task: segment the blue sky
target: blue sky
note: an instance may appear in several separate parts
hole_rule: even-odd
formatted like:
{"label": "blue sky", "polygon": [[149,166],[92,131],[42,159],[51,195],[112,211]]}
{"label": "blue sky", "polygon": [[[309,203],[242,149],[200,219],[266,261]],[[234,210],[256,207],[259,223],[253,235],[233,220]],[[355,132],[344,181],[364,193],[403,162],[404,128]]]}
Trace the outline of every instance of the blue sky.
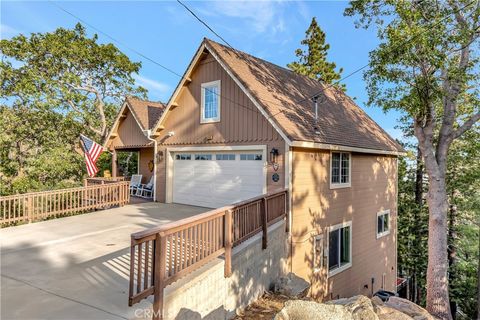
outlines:
{"label": "blue sky", "polygon": [[[294,51],[298,46],[313,16],[317,17],[318,22],[326,34],[327,41],[331,46],[328,59],[344,68],[343,76],[368,63],[368,53],[378,45],[375,30],[356,29],[352,18],[343,16],[344,8],[349,4],[345,1],[297,1],[293,2],[277,1],[273,2],[261,1],[205,1],[185,2],[192,9],[235,48],[283,66],[295,59]],[[175,1],[81,1],[57,2],[65,9],[116,39],[182,75],[203,37],[207,37],[222,42]],[[49,2],[37,1],[33,2],[1,1],[1,38],[9,38],[19,33],[43,32],[52,31],[58,27],[72,28],[78,21]],[[114,43],[134,61],[142,61],[142,68],[136,83],[148,88],[150,100],[167,101],[178,82],[179,78],[136,54],[120,44]],[[357,98],[357,102],[369,115],[395,138],[400,137],[399,130],[394,129],[399,113],[391,111],[385,115],[380,108],[366,107],[367,95],[361,71],[345,80],[348,95]],[[113,42],[100,33],[99,38],[101,42]],[[92,34],[96,31],[88,28],[88,32]]]}

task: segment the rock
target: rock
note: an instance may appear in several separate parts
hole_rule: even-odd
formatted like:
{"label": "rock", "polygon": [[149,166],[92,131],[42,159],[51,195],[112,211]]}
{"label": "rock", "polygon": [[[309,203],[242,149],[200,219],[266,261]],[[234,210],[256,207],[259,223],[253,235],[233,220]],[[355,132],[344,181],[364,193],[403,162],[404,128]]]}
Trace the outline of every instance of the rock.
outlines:
{"label": "rock", "polygon": [[375,306],[373,307],[378,306],[383,306],[384,302],[377,296],[373,296],[375,297],[371,298],[372,304]]}
{"label": "rock", "polygon": [[358,295],[350,298],[346,298],[335,300],[330,301],[325,304],[329,305],[331,304],[338,305],[342,305],[351,313],[354,320],[379,320],[371,300],[367,297],[362,295]]}
{"label": "rock", "polygon": [[397,310],[407,315],[416,320],[435,320],[435,317],[429,314],[425,309],[410,301],[402,298],[396,297],[390,297],[388,301],[384,303],[384,306]]}
{"label": "rock", "polygon": [[304,296],[310,287],[309,283],[303,279],[297,276],[293,273],[289,273],[286,277],[281,277],[275,282],[274,287],[274,291],[275,293],[295,298]]}
{"label": "rock", "polygon": [[395,309],[389,307],[383,306],[382,307],[381,305],[376,307],[376,312],[379,320],[412,320],[413,318]]}
{"label": "rock", "polygon": [[347,309],[347,308],[341,305],[327,304],[321,304],[313,301],[291,300],[286,302],[284,307],[274,318],[274,320],[354,320],[353,316]]}

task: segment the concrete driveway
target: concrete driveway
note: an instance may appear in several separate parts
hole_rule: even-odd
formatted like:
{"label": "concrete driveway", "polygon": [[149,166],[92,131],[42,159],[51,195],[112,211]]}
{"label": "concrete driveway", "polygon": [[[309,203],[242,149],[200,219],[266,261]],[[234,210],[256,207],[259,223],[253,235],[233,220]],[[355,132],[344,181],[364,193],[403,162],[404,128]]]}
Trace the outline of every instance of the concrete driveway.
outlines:
{"label": "concrete driveway", "polygon": [[149,309],[152,305],[147,301],[128,308],[128,287],[130,234],[137,231],[194,215],[209,210],[204,208],[172,204],[164,204],[149,202],[69,217],[4,229],[0,230],[1,252],[1,319],[76,319],[80,320],[99,319],[133,319],[142,314],[134,311],[137,309]]}

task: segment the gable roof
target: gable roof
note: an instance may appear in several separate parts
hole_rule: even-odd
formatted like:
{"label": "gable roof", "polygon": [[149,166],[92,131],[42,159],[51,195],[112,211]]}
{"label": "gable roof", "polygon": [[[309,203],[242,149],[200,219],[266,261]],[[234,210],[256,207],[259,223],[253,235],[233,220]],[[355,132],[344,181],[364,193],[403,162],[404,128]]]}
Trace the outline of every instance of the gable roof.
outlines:
{"label": "gable roof", "polygon": [[112,141],[113,136],[112,135],[118,128],[120,120],[125,113],[128,108],[132,114],[135,120],[139,127],[142,131],[151,130],[155,125],[158,121],[161,116],[166,109],[166,105],[160,102],[155,102],[141,99],[134,97],[128,96],[120,109],[108,135],[105,139],[103,144],[106,148]]}
{"label": "gable roof", "polygon": [[138,98],[132,97],[127,97],[126,102],[130,110],[134,115],[134,116],[142,130],[149,130],[153,128],[160,117],[164,111],[166,106],[163,103],[144,100]]}
{"label": "gable roof", "polygon": [[[293,142],[298,141],[386,151],[403,152],[403,148],[392,138],[374,121],[349,97],[341,90],[321,83],[312,79],[243,52],[235,50],[208,39],[204,39],[207,48],[242,84],[245,88],[257,101]],[[315,121],[315,115],[314,104],[310,97],[322,92],[318,100],[318,121]]]}

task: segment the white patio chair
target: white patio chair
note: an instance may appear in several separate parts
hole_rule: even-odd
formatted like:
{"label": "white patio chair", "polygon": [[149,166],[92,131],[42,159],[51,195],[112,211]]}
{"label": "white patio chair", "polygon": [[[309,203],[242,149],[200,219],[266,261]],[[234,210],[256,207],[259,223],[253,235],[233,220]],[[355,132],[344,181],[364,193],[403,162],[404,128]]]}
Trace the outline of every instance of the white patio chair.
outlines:
{"label": "white patio chair", "polygon": [[[149,183],[145,184],[141,184],[137,189],[136,195],[145,198],[152,198],[153,196],[154,179],[153,175],[150,179]],[[149,194],[149,196],[146,195]]]}
{"label": "white patio chair", "polygon": [[139,187],[141,186],[142,175],[137,174],[131,176],[130,185],[130,194],[132,195],[136,195]]}

